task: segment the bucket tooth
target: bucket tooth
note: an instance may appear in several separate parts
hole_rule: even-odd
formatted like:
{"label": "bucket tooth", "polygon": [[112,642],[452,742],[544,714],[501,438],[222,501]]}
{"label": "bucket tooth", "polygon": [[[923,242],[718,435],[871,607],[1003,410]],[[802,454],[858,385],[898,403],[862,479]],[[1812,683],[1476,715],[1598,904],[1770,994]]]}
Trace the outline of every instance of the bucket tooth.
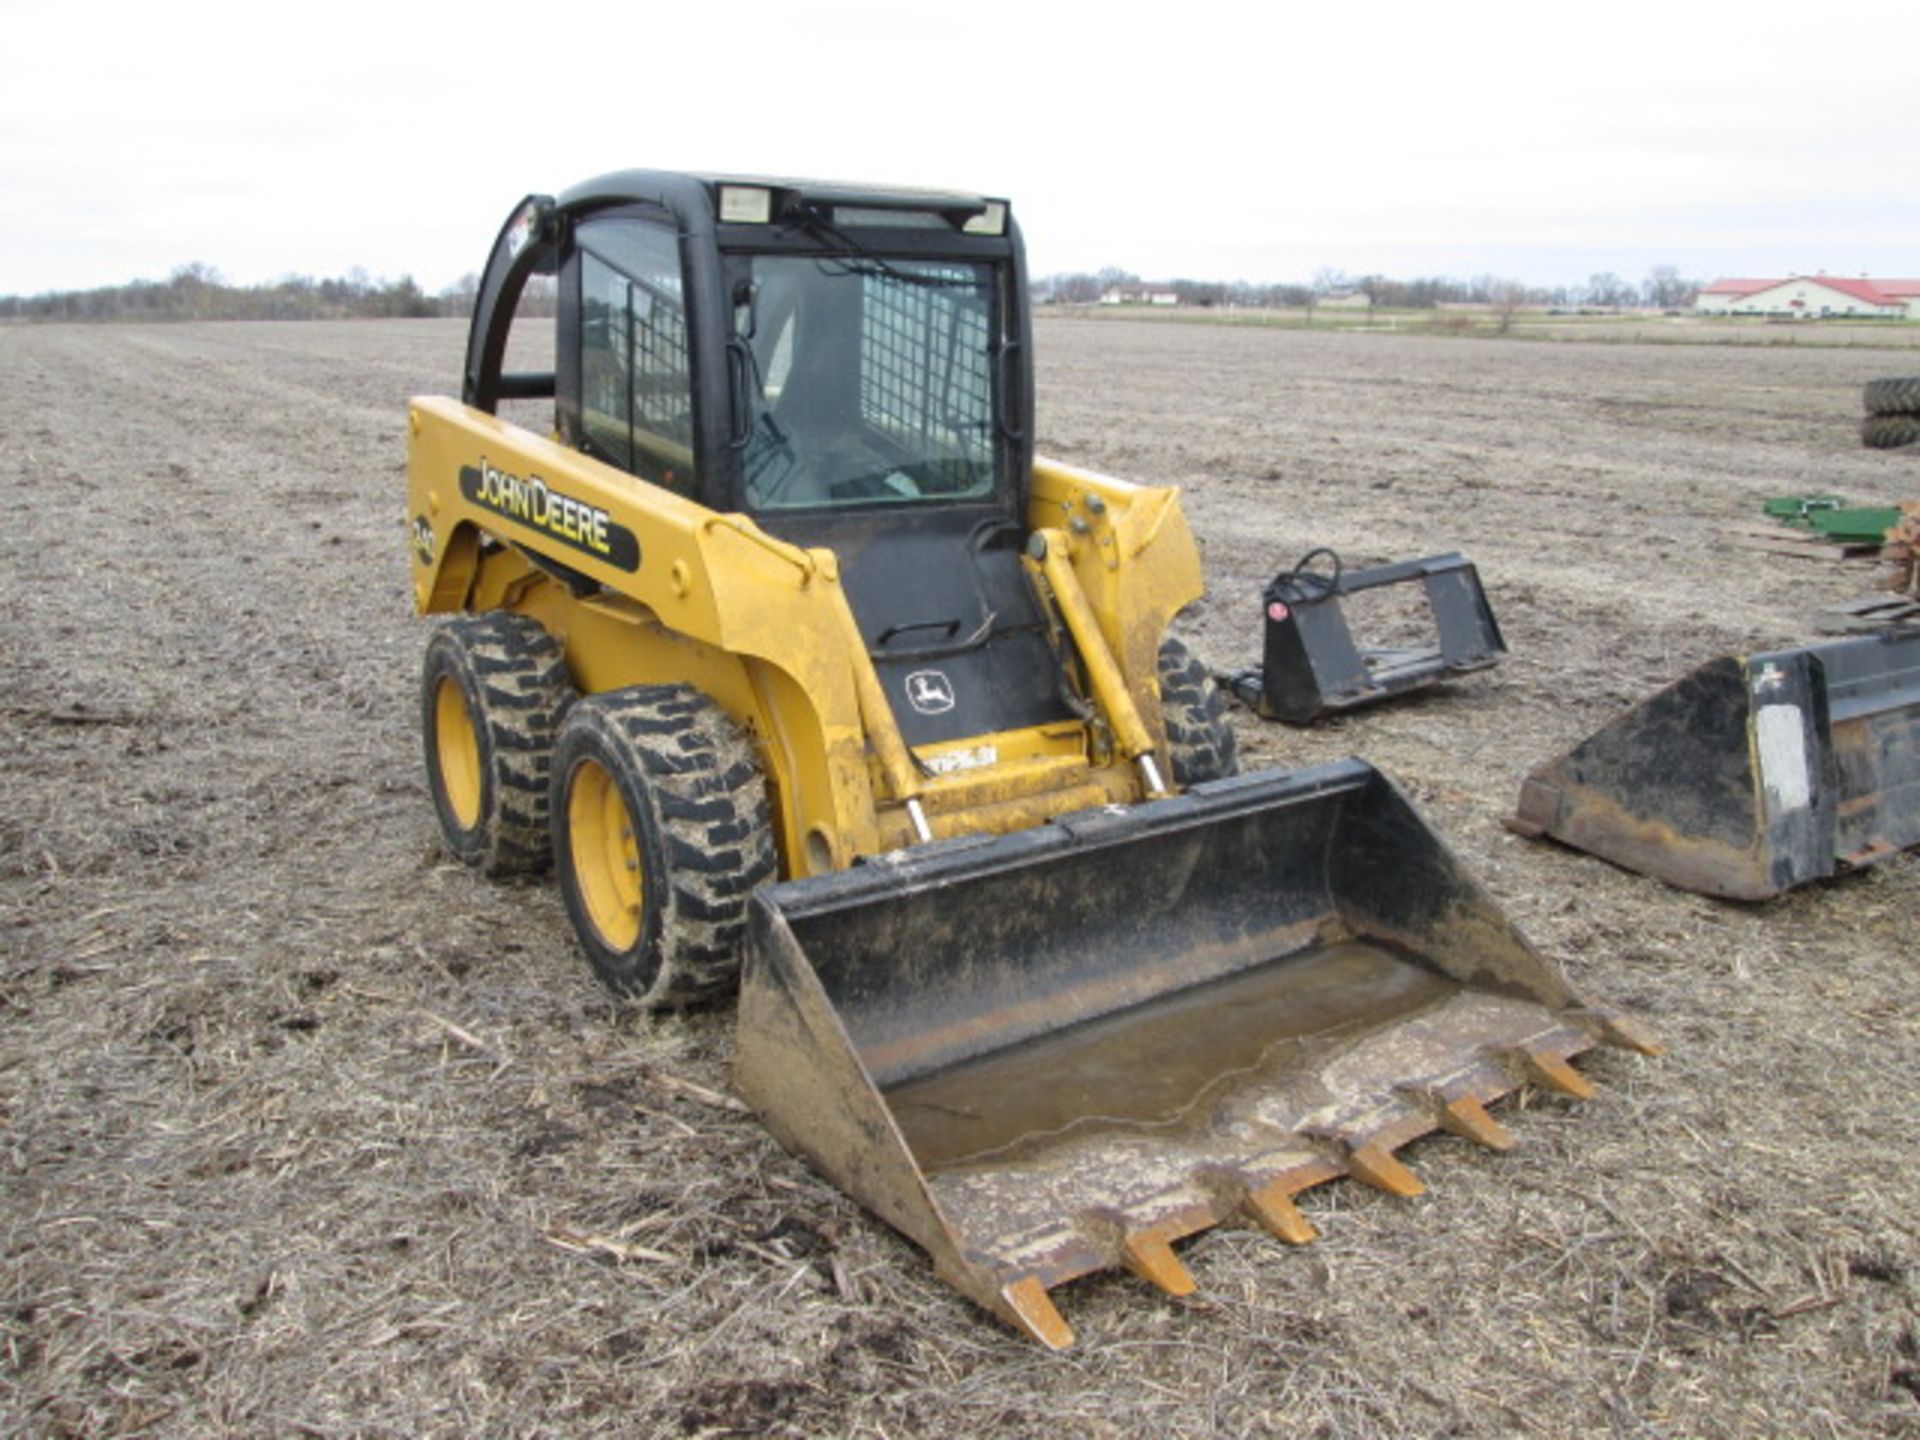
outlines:
{"label": "bucket tooth", "polygon": [[1159,1231],[1150,1230],[1130,1233],[1123,1238],[1124,1261],[1128,1269],[1169,1295],[1176,1297],[1190,1295],[1198,1289],[1197,1282],[1175,1254],[1167,1237]]}
{"label": "bucket tooth", "polygon": [[1075,1339],[1074,1332],[1052,1301],[1044,1285],[1037,1277],[1029,1276],[1001,1288],[1001,1297],[1020,1329],[1053,1350],[1063,1350],[1071,1347]]}
{"label": "bucket tooth", "polygon": [[1619,1048],[1629,1049],[1649,1057],[1657,1057],[1666,1054],[1665,1047],[1647,1026],[1635,1018],[1601,1010],[1588,1011],[1585,1017],[1597,1024],[1603,1042]]}
{"label": "bucket tooth", "polygon": [[1423,1194],[1426,1188],[1414,1172],[1383,1146],[1376,1143],[1364,1143],[1351,1148],[1346,1158],[1350,1173],[1361,1182],[1395,1195],[1410,1198]]}
{"label": "bucket tooth", "polygon": [[1488,1113],[1482,1095],[1497,1096],[1507,1086],[1489,1092],[1482,1086],[1477,1094],[1471,1079],[1459,1078],[1449,1083],[1412,1083],[1396,1087],[1397,1093],[1420,1107],[1441,1129],[1496,1151],[1510,1151],[1517,1143],[1509,1131]]}
{"label": "bucket tooth", "polygon": [[1513,1149],[1516,1143],[1511,1133],[1490,1115],[1481,1101],[1470,1095],[1463,1095],[1440,1104],[1438,1115],[1442,1127],[1450,1133],[1461,1136],[1494,1151],[1507,1151]]}
{"label": "bucket tooth", "polygon": [[1285,1185],[1279,1182],[1247,1192],[1244,1202],[1245,1207],[1268,1232],[1286,1243],[1296,1245],[1309,1243],[1318,1238],[1318,1231],[1300,1208]]}
{"label": "bucket tooth", "polygon": [[1592,1098],[1596,1093],[1596,1087],[1573,1067],[1564,1057],[1548,1052],[1521,1048],[1512,1052],[1512,1057],[1529,1082],[1578,1099]]}

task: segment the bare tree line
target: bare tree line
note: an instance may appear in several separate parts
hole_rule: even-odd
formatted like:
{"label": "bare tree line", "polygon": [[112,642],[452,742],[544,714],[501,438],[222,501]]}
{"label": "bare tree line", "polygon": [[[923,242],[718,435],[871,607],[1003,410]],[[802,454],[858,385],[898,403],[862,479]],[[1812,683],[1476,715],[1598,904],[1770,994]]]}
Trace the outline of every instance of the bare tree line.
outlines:
{"label": "bare tree line", "polygon": [[[1263,284],[1180,279],[1155,283],[1146,288],[1174,294],[1182,305],[1312,310],[1330,297],[1363,296],[1370,308],[1429,309],[1448,304],[1478,304],[1501,310],[1528,307],[1613,310],[1643,306],[1664,310],[1690,308],[1703,282],[1683,277],[1675,265],[1656,265],[1637,286],[1610,271],[1592,275],[1585,286],[1532,287],[1514,279],[1488,274],[1465,280],[1437,276],[1402,280],[1377,274],[1355,276],[1324,266],[1310,281]],[[1038,301],[1072,304],[1096,303],[1110,291],[1143,285],[1138,275],[1111,266],[1098,271],[1050,275],[1032,285]]]}
{"label": "bare tree line", "polygon": [[[185,320],[233,320],[375,318],[422,318],[470,315],[479,278],[471,273],[434,296],[427,295],[409,275],[394,280],[376,279],[356,268],[343,277],[322,279],[293,275],[268,284],[241,287],[227,283],[211,265],[196,263],[180,267],[165,281],[137,280],[124,285],[26,296],[0,296],[0,321]],[[551,313],[551,281],[534,280],[522,308],[527,313]]]}
{"label": "bare tree line", "polygon": [[[431,296],[407,274],[394,280],[376,279],[358,268],[339,278],[288,277],[268,284],[241,287],[227,283],[211,265],[196,263],[180,267],[165,281],[137,280],[124,285],[23,296],[0,296],[0,320],[151,320],[416,318],[470,315],[479,279],[472,273]],[[1584,286],[1534,287],[1489,273],[1464,281],[1446,277],[1395,278],[1374,274],[1356,276],[1325,266],[1309,281],[1271,284],[1175,279],[1146,287],[1175,295],[1183,306],[1314,309],[1328,298],[1362,296],[1370,309],[1430,309],[1449,304],[1479,304],[1507,314],[1521,307],[1614,310],[1642,305],[1663,310],[1689,308],[1703,282],[1682,277],[1676,266],[1658,265],[1637,286],[1610,271],[1594,274]],[[1142,285],[1139,275],[1112,266],[1095,272],[1055,274],[1033,282],[1037,302],[1093,304],[1114,289]],[[552,281],[535,279],[521,308],[529,314],[551,313]]]}

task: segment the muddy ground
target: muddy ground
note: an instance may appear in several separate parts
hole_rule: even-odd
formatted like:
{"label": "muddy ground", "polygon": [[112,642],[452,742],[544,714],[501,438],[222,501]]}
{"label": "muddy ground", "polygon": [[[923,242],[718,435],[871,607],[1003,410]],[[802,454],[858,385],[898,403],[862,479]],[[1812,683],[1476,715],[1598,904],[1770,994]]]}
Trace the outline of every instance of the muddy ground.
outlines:
{"label": "muddy ground", "polygon": [[1245,755],[1270,766],[1362,753],[1396,775],[1526,930],[1591,994],[1638,1011],[1671,1043],[1666,1059],[1597,1056],[1592,1102],[1533,1097],[1502,1111],[1523,1146],[1503,1156],[1437,1137],[1408,1150],[1430,1193],[1408,1202],[1338,1183],[1303,1197],[1325,1238],[1301,1250],[1224,1228],[1183,1247],[1203,1293],[1177,1303],[1120,1274],[1078,1282],[1059,1295],[1082,1345],[1055,1357],[1008,1335],[934,1278],[919,1255],[814,1177],[727,1100],[728,1014],[656,1021],[614,1008],[586,975],[549,887],[491,885],[442,858],[419,764],[414,685],[426,626],[410,616],[402,510],[404,397],[456,388],[463,330],[440,322],[0,330],[0,886],[0,1431],[38,1435],[751,1435],[1847,1436],[1920,1434],[1920,1176],[1915,856],[1759,907],[1708,902],[1503,830],[1522,773],[1688,665],[1726,650],[1807,639],[1818,608],[1868,591],[1874,569],[1769,556],[1726,543],[1769,495],[1827,489],[1878,502],[1920,494],[1920,454],[1858,447],[1860,382],[1920,368],[1920,358],[1852,350],[1567,345],[1051,320],[1038,333],[1043,450],[1086,466],[1184,486],[1213,589],[1182,629],[1216,665],[1257,660],[1259,584],[1310,545],[1334,545],[1351,564],[1461,547],[1479,561],[1513,654],[1500,670],[1306,734],[1235,716]]}

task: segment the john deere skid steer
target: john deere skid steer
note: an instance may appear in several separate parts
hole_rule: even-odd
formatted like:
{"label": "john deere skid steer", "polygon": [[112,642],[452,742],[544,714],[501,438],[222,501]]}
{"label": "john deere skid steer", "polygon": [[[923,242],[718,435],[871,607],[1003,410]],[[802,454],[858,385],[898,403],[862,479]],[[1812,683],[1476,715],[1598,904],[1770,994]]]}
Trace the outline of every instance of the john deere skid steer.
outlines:
{"label": "john deere skid steer", "polygon": [[[1630,1023],[1587,1006],[1469,879],[1391,783],[1361,763],[1241,776],[1218,693],[1168,625],[1203,589],[1197,551],[1174,490],[1132,485],[1033,457],[1033,367],[1021,244],[1006,202],[970,195],[625,171],[520,204],[495,244],[476,301],[461,399],[420,398],[411,405],[410,517],[418,609],[455,615],[428,643],[422,695],[427,771],[448,846],[490,874],[553,866],[583,950],[609,985],[647,1005],[676,1006],[740,989],[736,1084],[780,1139],[929,1252],[950,1282],[1014,1326],[1053,1346],[1072,1338],[1048,1291],[1080,1274],[1120,1265],[1175,1293],[1194,1284],[1171,1246],[1202,1227],[1243,1220],[1296,1242],[1313,1234],[1293,1196],[1344,1174],[1404,1195],[1420,1189],[1395,1148],[1440,1127],[1499,1148],[1509,1140],[1484,1105],[1527,1082],[1587,1092],[1568,1059],[1600,1042],[1650,1046]],[[506,371],[508,330],[534,275],[556,280],[551,367]],[[552,399],[551,435],[500,418],[501,402]]]}

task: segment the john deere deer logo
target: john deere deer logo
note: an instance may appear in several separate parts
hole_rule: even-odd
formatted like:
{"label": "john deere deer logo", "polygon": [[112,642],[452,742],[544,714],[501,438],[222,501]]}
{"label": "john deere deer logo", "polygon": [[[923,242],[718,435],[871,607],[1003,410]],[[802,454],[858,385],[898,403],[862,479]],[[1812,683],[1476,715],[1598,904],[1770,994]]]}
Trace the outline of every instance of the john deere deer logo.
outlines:
{"label": "john deere deer logo", "polygon": [[905,679],[907,698],[914,710],[924,715],[934,715],[952,710],[956,702],[951,683],[943,672],[936,670],[923,670],[910,673]]}

